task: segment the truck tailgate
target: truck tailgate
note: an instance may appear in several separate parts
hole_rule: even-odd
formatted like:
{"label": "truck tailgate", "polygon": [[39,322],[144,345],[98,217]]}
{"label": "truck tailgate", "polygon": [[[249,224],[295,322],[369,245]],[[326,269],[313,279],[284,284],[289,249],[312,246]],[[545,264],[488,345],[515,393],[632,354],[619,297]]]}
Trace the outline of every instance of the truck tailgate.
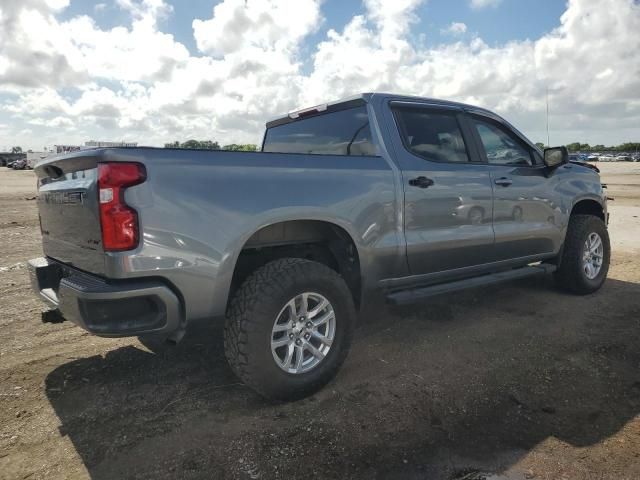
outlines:
{"label": "truck tailgate", "polygon": [[44,253],[47,256],[82,270],[98,274],[104,273],[104,252],[102,246],[97,187],[97,159],[95,155],[80,156],[79,152],[72,155],[48,159],[36,165],[35,172],[38,177],[38,203]]}

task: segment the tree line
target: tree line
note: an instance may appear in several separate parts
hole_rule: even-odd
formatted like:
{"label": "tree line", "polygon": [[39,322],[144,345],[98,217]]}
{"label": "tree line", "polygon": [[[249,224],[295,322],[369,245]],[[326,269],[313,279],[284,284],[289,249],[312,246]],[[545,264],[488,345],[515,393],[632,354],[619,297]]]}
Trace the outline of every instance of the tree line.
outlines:
{"label": "tree line", "polygon": [[587,152],[610,151],[629,152],[633,152],[640,151],[640,142],[629,142],[625,143],[615,146],[607,146],[600,144],[592,146],[586,143],[574,142],[566,145],[567,149],[572,152]]}
{"label": "tree line", "polygon": [[217,141],[205,140],[206,141],[189,140],[184,142],[177,141],[169,143],[165,143],[164,147],[167,148],[192,149],[216,150],[237,151],[257,151],[257,145],[253,144],[229,144],[221,147]]}
{"label": "tree line", "polygon": [[[614,146],[607,146],[600,144],[593,146],[587,143],[574,142],[566,145],[567,149],[571,152],[596,152],[607,151],[630,152],[640,151],[640,142],[629,142]],[[536,145],[541,149],[547,148],[545,144],[541,142],[537,142]]]}

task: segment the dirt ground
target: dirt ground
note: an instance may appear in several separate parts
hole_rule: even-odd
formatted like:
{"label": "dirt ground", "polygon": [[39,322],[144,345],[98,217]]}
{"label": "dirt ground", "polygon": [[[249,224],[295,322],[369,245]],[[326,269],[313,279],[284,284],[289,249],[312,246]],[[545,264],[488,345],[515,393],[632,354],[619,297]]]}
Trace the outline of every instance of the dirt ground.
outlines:
{"label": "dirt ground", "polygon": [[640,164],[603,164],[603,179],[609,186],[613,264],[607,283],[599,293],[581,298],[556,291],[548,277],[443,296],[423,305],[400,309],[376,308],[377,313],[365,315],[352,350],[338,377],[318,395],[289,405],[268,403],[238,382],[224,362],[220,324],[208,321],[194,327],[180,345],[156,356],[134,339],[111,340],[94,337],[69,324],[42,324],[39,317],[45,306],[31,294],[24,262],[41,254],[33,172],[0,170],[0,479],[230,478],[312,478],[483,479],[640,479]]}

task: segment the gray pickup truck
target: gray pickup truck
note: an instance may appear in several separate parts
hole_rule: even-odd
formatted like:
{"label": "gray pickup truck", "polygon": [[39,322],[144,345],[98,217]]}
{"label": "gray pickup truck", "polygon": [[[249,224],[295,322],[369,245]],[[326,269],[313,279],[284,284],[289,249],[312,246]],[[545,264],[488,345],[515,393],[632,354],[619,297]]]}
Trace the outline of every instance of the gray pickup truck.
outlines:
{"label": "gray pickup truck", "polygon": [[570,163],[564,147],[540,150],[503,118],[478,107],[438,100],[375,93],[297,111],[267,123],[261,153],[142,148],[114,148],[79,151],[41,161],[35,168],[39,186],[38,204],[45,257],[29,261],[33,289],[63,317],[99,336],[156,336],[178,342],[193,319],[226,317],[224,343],[229,364],[242,381],[270,399],[296,399],[318,390],[334,376],[348,353],[358,313],[376,293],[394,305],[419,301],[436,294],[553,271],[561,287],[581,295],[596,291],[604,283],[610,259],[606,198],[597,170]]}

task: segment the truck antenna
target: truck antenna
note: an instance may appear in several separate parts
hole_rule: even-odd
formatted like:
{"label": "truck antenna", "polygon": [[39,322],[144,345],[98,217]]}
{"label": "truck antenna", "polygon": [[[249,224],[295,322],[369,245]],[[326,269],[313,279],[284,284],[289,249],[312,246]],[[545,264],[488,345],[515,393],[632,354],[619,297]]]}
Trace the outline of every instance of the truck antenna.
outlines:
{"label": "truck antenna", "polygon": [[550,147],[549,126],[549,90],[547,85],[546,90],[546,120],[547,140],[547,147]]}

